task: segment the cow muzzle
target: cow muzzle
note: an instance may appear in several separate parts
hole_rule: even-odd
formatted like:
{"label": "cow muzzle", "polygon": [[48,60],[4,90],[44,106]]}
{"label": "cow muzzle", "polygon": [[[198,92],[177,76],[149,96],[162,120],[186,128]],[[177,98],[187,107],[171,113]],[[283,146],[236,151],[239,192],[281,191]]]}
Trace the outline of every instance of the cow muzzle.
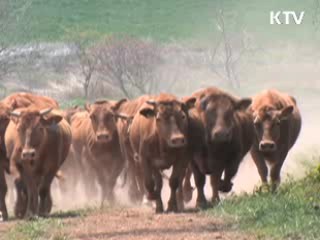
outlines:
{"label": "cow muzzle", "polygon": [[169,146],[175,148],[182,147],[186,145],[186,138],[181,134],[176,134],[178,135],[173,135],[168,142]]}
{"label": "cow muzzle", "polygon": [[270,140],[262,140],[261,142],[260,140],[259,146],[259,150],[263,152],[271,152],[275,151],[277,147],[276,146],[275,142]]}
{"label": "cow muzzle", "polygon": [[35,149],[23,149],[21,156],[22,160],[25,161],[29,162],[32,166],[33,165],[36,157],[36,153]]}
{"label": "cow muzzle", "polygon": [[101,133],[97,133],[96,138],[97,136],[97,141],[102,142],[109,142],[111,139],[111,135],[108,133],[105,132]]}
{"label": "cow muzzle", "polygon": [[222,129],[215,129],[214,131],[213,129],[211,136],[211,140],[217,142],[227,142],[231,140],[231,131]]}

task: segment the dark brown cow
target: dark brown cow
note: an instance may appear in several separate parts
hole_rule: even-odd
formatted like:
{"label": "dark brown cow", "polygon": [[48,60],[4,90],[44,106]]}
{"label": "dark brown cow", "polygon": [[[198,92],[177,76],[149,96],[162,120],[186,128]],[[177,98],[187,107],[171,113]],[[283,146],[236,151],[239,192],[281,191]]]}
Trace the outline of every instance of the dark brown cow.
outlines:
{"label": "dark brown cow", "polygon": [[41,110],[33,106],[28,108],[22,108],[11,112],[11,120],[7,128],[5,135],[5,143],[7,151],[7,156],[10,161],[10,167],[15,175],[17,190],[17,200],[15,212],[18,217],[30,218],[36,215],[45,216],[49,214],[52,208],[51,185],[53,179],[67,156],[71,142],[71,130],[69,124],[64,120],[62,116],[51,112],[52,108]]}
{"label": "dark brown cow", "polygon": [[58,103],[54,100],[48,97],[36,95],[28,93],[17,93],[10,95],[4,99],[0,103],[0,210],[2,213],[3,219],[7,221],[8,215],[7,210],[5,202],[5,198],[7,191],[7,185],[5,179],[5,171],[9,172],[9,162],[6,158],[6,151],[5,147],[4,140],[5,131],[9,123],[10,119],[10,112],[17,108],[27,107],[32,105],[37,106],[44,108],[49,107],[58,108]]}
{"label": "dark brown cow", "polygon": [[[193,154],[193,160],[191,164],[198,192],[197,201],[197,207],[207,207],[207,202],[204,193],[205,175],[210,173],[213,196],[212,199],[213,202],[219,201],[219,191],[228,192],[232,189],[232,179],[236,174],[241,161],[250,148],[252,144],[254,133],[253,125],[251,117],[246,111],[247,107],[251,104],[251,99],[239,99],[217,88],[212,87],[196,92],[191,96],[197,98],[196,109],[192,110],[190,114],[190,128],[189,139]],[[186,179],[184,189],[190,190],[190,183]],[[224,180],[220,179],[224,171]]]}
{"label": "dark brown cow", "polygon": [[72,148],[72,152],[76,160],[81,165],[84,180],[86,185],[86,190],[90,190],[94,187],[94,183],[97,178],[99,184],[102,190],[102,205],[105,199],[112,203],[114,200],[114,189],[117,179],[124,167],[124,159],[121,152],[118,133],[116,123],[119,116],[117,113],[119,107],[127,100],[123,99],[117,102],[103,101],[98,101],[92,104],[86,104],[86,110],[88,111],[75,113],[71,121],[71,126],[73,135]]}
{"label": "dark brown cow", "polygon": [[161,171],[172,167],[172,173],[169,182],[171,193],[168,205],[168,211],[179,211],[178,207],[177,196],[177,190],[183,178],[190,154],[188,154],[187,142],[188,122],[188,110],[194,106],[195,99],[191,98],[185,102],[181,102],[174,96],[167,94],[161,94],[153,99],[148,99],[144,105],[140,108],[139,113],[134,116],[130,130],[130,142],[140,167],[140,171],[143,177],[148,200],[156,200],[156,212],[163,212],[163,205],[161,197],[162,183],[162,178]]}
{"label": "dark brown cow", "polygon": [[144,185],[142,179],[142,174],[139,167],[137,162],[135,161],[135,157],[131,146],[129,138],[129,134],[133,117],[137,114],[140,108],[147,100],[151,98],[151,96],[145,95],[132,100],[123,103],[119,109],[119,113],[121,113],[123,119],[117,123],[119,134],[120,143],[123,155],[126,160],[126,179],[129,184],[129,196],[130,200],[136,203],[141,203],[144,193]]}
{"label": "dark brown cow", "polygon": [[257,167],[260,176],[263,183],[267,183],[268,171],[267,163],[271,165],[270,174],[272,185],[272,189],[275,190],[280,181],[280,172],[288,152],[297,140],[301,127],[301,117],[294,98],[284,93],[282,93],[276,90],[267,90],[253,97],[251,109],[254,120],[255,130],[255,138],[251,153],[253,159]]}

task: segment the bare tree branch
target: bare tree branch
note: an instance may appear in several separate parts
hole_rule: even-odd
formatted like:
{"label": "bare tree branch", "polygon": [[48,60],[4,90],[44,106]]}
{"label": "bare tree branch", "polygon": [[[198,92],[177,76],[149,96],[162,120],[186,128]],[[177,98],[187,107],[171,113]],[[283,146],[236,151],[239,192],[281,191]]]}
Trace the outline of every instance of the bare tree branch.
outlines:
{"label": "bare tree branch", "polygon": [[126,97],[131,98],[137,95],[144,94],[149,94],[156,91],[156,85],[155,71],[161,60],[160,57],[160,48],[154,43],[149,41],[137,39],[129,37],[109,37],[99,45],[99,71],[106,81],[120,90]]}

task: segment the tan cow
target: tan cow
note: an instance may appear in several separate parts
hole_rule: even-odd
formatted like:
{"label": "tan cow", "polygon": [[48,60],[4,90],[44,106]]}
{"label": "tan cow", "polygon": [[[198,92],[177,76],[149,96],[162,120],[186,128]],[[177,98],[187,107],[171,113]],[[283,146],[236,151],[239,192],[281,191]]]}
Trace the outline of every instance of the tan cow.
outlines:
{"label": "tan cow", "polygon": [[183,179],[184,173],[189,161],[187,137],[188,131],[188,110],[194,106],[195,99],[191,98],[185,102],[179,101],[175,96],[168,94],[161,94],[156,97],[145,102],[140,109],[138,114],[134,116],[130,130],[130,142],[133,150],[136,156],[136,160],[139,164],[141,175],[143,179],[148,199],[156,201],[156,213],[163,212],[163,205],[161,196],[162,184],[162,178],[161,171],[172,167],[172,173],[169,182],[171,192],[168,204],[168,211],[172,211],[176,212],[182,209],[178,209],[177,192],[178,187]]}
{"label": "tan cow", "polygon": [[35,107],[28,107],[15,110],[11,114],[11,119],[5,134],[5,143],[7,151],[7,156],[10,161],[10,167],[15,175],[15,179],[17,191],[17,199],[15,211],[16,216],[20,218],[30,218],[36,215],[47,216],[50,212],[52,207],[51,188],[51,184],[58,171],[68,154],[71,142],[71,130],[69,125],[60,114],[51,113],[52,108],[41,110]]}
{"label": "tan cow", "polygon": [[94,188],[95,180],[97,180],[102,191],[102,198],[101,205],[106,198],[111,204],[114,200],[114,189],[117,179],[124,167],[124,159],[121,152],[118,133],[116,123],[119,117],[117,112],[119,108],[127,99],[123,99],[117,102],[113,102],[105,100],[86,105],[86,111],[75,113],[71,120],[71,126],[73,135],[72,150],[75,160],[80,164],[83,179],[87,191],[88,197],[92,197],[90,191]]}
{"label": "tan cow", "polygon": [[268,171],[267,163],[271,166],[270,174],[272,185],[272,190],[276,189],[280,182],[280,172],[288,152],[292,147],[296,141],[300,132],[301,126],[301,117],[295,99],[287,94],[274,90],[266,90],[254,96],[251,108],[255,127],[255,138],[251,153],[253,159],[257,167],[261,179],[263,183],[267,183]]}
{"label": "tan cow", "polygon": [[148,95],[144,95],[132,100],[123,103],[119,109],[119,114],[120,112],[123,119],[117,122],[119,134],[120,143],[123,155],[126,161],[126,179],[129,185],[128,189],[129,191],[129,199],[135,203],[141,203],[144,193],[144,185],[141,179],[142,174],[135,159],[134,153],[131,146],[129,137],[129,133],[131,129],[131,125],[133,117],[137,114],[140,108],[147,100],[152,97]]}
{"label": "tan cow", "polygon": [[49,107],[58,108],[59,106],[55,100],[48,97],[42,96],[37,95],[29,93],[15,93],[8,96],[0,102],[0,211],[2,214],[3,220],[7,220],[8,216],[7,210],[5,202],[5,198],[7,191],[7,185],[5,179],[5,171],[9,172],[9,162],[6,158],[6,151],[4,142],[4,138],[5,132],[10,120],[10,112],[17,108],[32,106],[38,106],[41,108],[45,108]]}

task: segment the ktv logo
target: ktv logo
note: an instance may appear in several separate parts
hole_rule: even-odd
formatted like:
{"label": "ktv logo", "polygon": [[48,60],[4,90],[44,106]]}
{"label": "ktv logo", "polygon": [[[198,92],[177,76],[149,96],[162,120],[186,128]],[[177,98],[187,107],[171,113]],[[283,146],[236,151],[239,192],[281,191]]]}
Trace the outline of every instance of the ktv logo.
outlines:
{"label": "ktv logo", "polygon": [[300,25],[303,21],[305,12],[303,11],[299,13],[298,13],[294,11],[271,11],[270,14],[270,24],[275,25],[273,24],[278,24],[278,25],[283,24],[290,25],[288,24],[293,24]]}

